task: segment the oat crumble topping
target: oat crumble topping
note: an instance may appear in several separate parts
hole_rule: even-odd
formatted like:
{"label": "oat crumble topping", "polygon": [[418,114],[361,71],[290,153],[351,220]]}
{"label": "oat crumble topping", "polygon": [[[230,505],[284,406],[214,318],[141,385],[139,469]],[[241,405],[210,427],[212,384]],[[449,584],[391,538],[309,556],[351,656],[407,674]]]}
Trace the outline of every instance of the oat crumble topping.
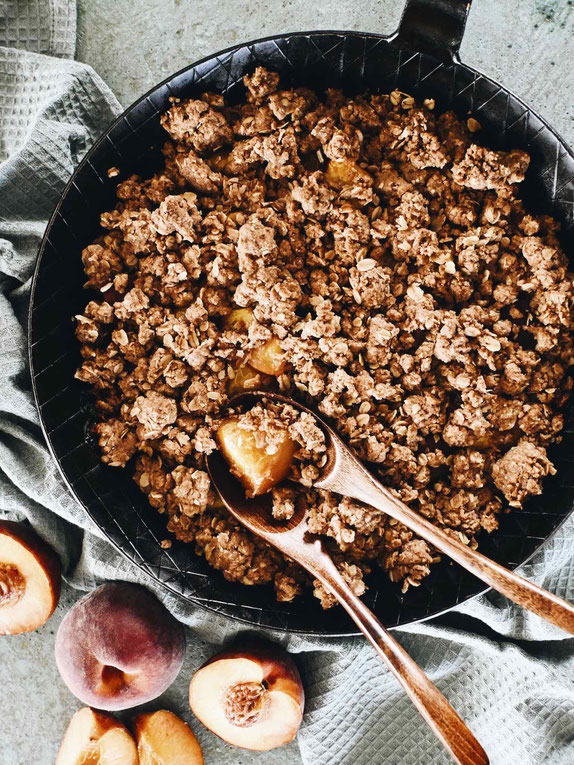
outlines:
{"label": "oat crumble topping", "polygon": [[[242,389],[275,388],[317,408],[402,501],[475,548],[478,531],[497,529],[499,512],[541,492],[543,477],[555,472],[545,448],[560,437],[563,407],[572,386],[567,371],[573,360],[574,290],[553,218],[525,211],[518,192],[530,159],[523,151],[496,151],[480,146],[477,120],[460,121],[452,112],[436,114],[432,99],[421,105],[402,92],[346,98],[336,89],[319,96],[306,88],[281,89],[278,74],[259,68],[245,80],[246,102],[234,107],[214,93],[174,104],[161,119],[167,135],[164,168],[147,180],[134,175],[118,183],[116,208],[102,215],[103,235],[81,253],[92,299],[76,321],[83,362],[76,376],[91,386],[97,398],[98,423],[95,428],[104,463],[129,469],[152,507],[168,516],[168,530],[194,548],[228,579],[246,584],[274,583],[278,599],[289,601],[310,584],[325,608],[335,602],[322,586],[240,526],[221,508],[205,471],[204,456],[216,448],[214,433],[229,397]],[[338,567],[359,595],[365,590],[364,575],[379,565],[404,588],[421,583],[437,556],[427,543],[381,512],[324,491],[281,486],[273,491],[273,514],[278,519],[292,517],[298,500],[309,503],[311,530],[330,539]],[[310,485],[322,455],[313,423],[292,416],[288,424],[302,456],[300,479]],[[285,423],[285,412],[252,411],[252,426],[273,444],[274,417]]]}

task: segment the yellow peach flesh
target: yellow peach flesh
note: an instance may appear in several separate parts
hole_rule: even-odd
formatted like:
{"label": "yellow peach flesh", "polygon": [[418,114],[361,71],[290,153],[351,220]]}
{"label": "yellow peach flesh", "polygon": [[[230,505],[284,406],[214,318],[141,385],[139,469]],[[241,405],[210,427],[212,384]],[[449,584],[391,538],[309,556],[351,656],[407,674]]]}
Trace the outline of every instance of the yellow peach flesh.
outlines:
{"label": "yellow peach flesh", "polygon": [[285,354],[276,338],[273,338],[262,345],[254,349],[249,356],[249,362],[256,370],[272,376],[278,376],[282,374],[287,367],[287,362],[285,358]]}
{"label": "yellow peach flesh", "polygon": [[[249,354],[249,363],[247,366],[267,375],[274,376],[278,376],[284,372],[287,366],[285,358],[285,354],[281,347],[277,338],[272,338],[255,349]],[[232,310],[226,318],[225,323],[227,329],[239,331],[248,329],[254,318],[251,310],[246,308]]]}
{"label": "yellow peach flesh", "polygon": [[332,187],[339,190],[347,186],[352,185],[369,183],[373,180],[369,173],[364,170],[353,160],[346,159],[338,161],[332,160],[328,164],[325,176],[327,183]]}
{"label": "yellow peach flesh", "polygon": [[64,736],[57,756],[55,765],[138,765],[138,757],[135,743],[125,726],[113,718],[87,707],[78,711],[73,717]]}
{"label": "yellow peach flesh", "polygon": [[225,320],[226,328],[232,330],[247,330],[253,320],[253,314],[251,310],[246,308],[232,310],[227,316]]}
{"label": "yellow peach flesh", "polygon": [[247,363],[235,369],[235,376],[229,381],[228,388],[228,392],[230,396],[243,392],[248,391],[268,389],[271,383],[271,377],[255,369]]}
{"label": "yellow peach flesh", "polygon": [[176,715],[166,710],[160,710],[153,713],[140,715],[134,719],[134,723],[139,759],[139,765],[203,765],[203,757],[201,748],[195,736],[187,724]]}
{"label": "yellow peach flesh", "polygon": [[275,453],[269,455],[264,447],[257,446],[253,432],[240,428],[240,417],[232,417],[222,423],[217,431],[217,439],[224,455],[230,465],[232,473],[241,481],[245,488],[248,496],[255,496],[266,493],[274,486],[287,477],[296,448],[296,444],[285,430],[285,436]]}

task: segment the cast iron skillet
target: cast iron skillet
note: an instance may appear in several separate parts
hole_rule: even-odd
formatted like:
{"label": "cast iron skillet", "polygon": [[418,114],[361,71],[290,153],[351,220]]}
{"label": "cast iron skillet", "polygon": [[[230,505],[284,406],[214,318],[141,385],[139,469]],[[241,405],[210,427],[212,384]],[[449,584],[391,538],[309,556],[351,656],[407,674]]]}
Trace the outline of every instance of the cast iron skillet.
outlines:
{"label": "cast iron skillet", "polygon": [[[72,177],[50,221],[39,254],[33,282],[29,321],[30,366],[35,396],[47,442],[71,491],[113,544],[132,561],[173,592],[196,604],[248,623],[281,630],[328,635],[357,634],[351,622],[338,607],[324,613],[310,594],[290,604],[277,604],[270,587],[249,587],[227,582],[187,545],[175,541],[169,550],[162,550],[159,541],[165,537],[165,519],[150,507],[131,479],[129,471],[104,467],[88,435],[91,405],[85,387],[73,378],[80,359],[72,318],[87,302],[80,251],[99,234],[99,213],[113,207],[118,178],[108,179],[107,170],[115,165],[121,169],[120,179],[134,172],[148,177],[161,163],[160,149],[165,137],[158,118],[169,106],[169,96],[192,97],[206,90],[221,92],[234,102],[243,98],[242,76],[261,64],[281,72],[283,85],[304,84],[320,91],[335,86],[351,94],[367,90],[387,93],[396,88],[421,98],[435,98],[437,111],[453,108],[461,115],[473,114],[483,126],[484,139],[491,147],[526,149],[533,158],[524,191],[528,205],[537,211],[548,210],[562,222],[565,251],[573,252],[574,224],[574,155],[550,126],[504,87],[461,63],[457,55],[470,5],[464,0],[408,0],[398,32],[390,37],[352,32],[312,32],[281,35],[230,48],[183,69],[144,95],[120,117],[90,151]],[[480,550],[511,569],[529,558],[558,528],[574,507],[574,485],[572,477],[573,411],[569,408],[564,441],[550,453],[559,471],[546,482],[543,497],[533,499],[523,511],[514,511],[503,517],[499,531],[481,537]],[[418,589],[410,589],[404,597],[382,572],[371,576],[366,601],[388,628],[435,616],[484,591],[484,584],[444,559]]]}

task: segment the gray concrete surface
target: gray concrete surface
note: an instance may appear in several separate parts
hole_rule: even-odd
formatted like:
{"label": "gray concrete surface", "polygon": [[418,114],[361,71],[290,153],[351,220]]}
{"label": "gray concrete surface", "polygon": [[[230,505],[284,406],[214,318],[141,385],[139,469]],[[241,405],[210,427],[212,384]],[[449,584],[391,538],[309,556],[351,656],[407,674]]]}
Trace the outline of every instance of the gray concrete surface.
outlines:
{"label": "gray concrete surface", "polygon": [[[155,83],[194,60],[235,43],[278,32],[315,29],[351,29],[388,33],[396,27],[404,0],[200,0],[79,0],[78,58],[92,65],[126,105]],[[544,115],[570,142],[574,144],[574,70],[571,65],[574,18],[573,0],[474,0],[461,53],[463,60],[503,82]],[[53,659],[54,636],[60,620],[75,599],[76,594],[66,589],[59,608],[48,624],[36,633],[0,640],[0,765],[51,765],[68,720],[79,705],[60,680]],[[295,745],[262,755],[254,755],[226,746],[206,731],[186,712],[186,688],[192,673],[204,660],[204,650],[188,655],[180,678],[154,706],[164,705],[183,714],[199,736],[209,765],[295,765],[301,761]]]}

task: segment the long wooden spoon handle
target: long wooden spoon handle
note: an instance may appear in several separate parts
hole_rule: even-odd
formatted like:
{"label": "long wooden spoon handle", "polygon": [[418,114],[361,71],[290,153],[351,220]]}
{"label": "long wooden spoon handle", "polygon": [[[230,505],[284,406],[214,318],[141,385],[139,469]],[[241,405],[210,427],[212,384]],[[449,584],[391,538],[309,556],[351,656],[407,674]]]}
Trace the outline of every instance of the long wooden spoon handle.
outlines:
{"label": "long wooden spoon handle", "polygon": [[450,536],[444,531],[411,509],[393,495],[369,473],[361,465],[362,473],[357,474],[353,473],[353,479],[345,489],[344,493],[376,507],[405,525],[440,551],[448,556],[484,582],[516,603],[570,633],[574,635],[574,606],[566,601],[502,566]]}
{"label": "long wooden spoon handle", "polygon": [[489,759],[478,741],[446,699],[402,647],[383,626],[361,600],[357,598],[338,572],[331,560],[326,560],[318,570],[315,566],[313,572],[335,596],[361,630],[402,686],[421,715],[458,765],[488,765]]}

